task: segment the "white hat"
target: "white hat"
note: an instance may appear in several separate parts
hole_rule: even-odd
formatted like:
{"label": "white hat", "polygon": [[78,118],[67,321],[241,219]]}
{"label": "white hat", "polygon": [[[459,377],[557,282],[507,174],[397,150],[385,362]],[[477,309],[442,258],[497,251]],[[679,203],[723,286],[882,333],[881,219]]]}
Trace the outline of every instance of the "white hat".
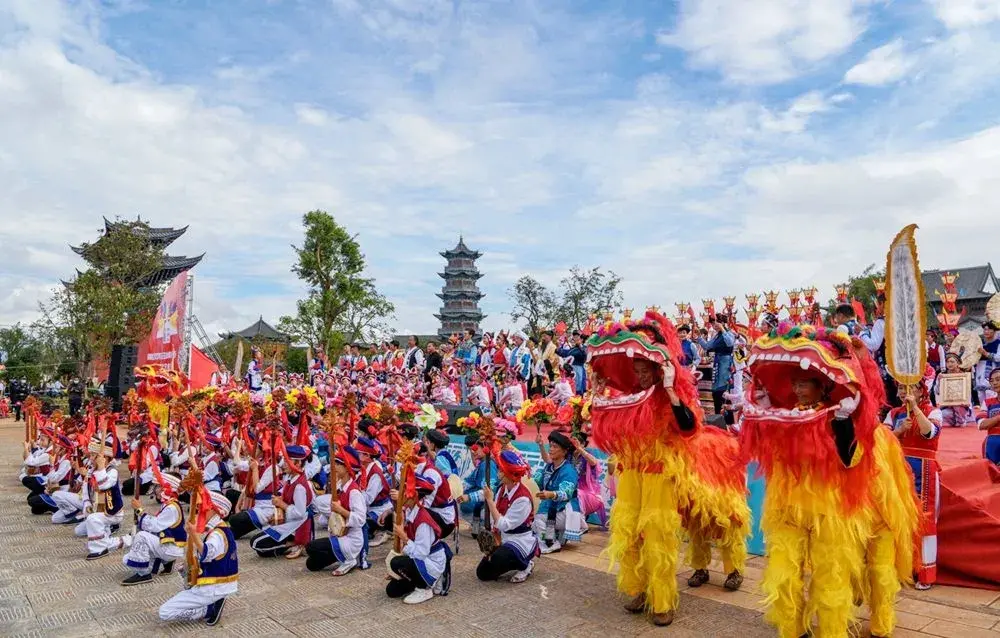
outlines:
{"label": "white hat", "polygon": [[523,341],[527,341],[527,336],[523,331],[519,330],[515,330],[510,334],[511,338],[519,338]]}
{"label": "white hat", "polygon": [[115,454],[112,446],[106,444],[102,445],[99,437],[95,437],[90,440],[88,447],[88,451],[93,454],[102,453],[106,457],[113,458]]}
{"label": "white hat", "polygon": [[210,492],[213,508],[216,512],[219,518],[225,518],[230,512],[232,505],[226,496],[218,492]]}
{"label": "white hat", "polygon": [[175,494],[179,493],[179,487],[181,482],[180,478],[174,475],[170,474],[161,474],[163,484],[162,488],[168,488]]}

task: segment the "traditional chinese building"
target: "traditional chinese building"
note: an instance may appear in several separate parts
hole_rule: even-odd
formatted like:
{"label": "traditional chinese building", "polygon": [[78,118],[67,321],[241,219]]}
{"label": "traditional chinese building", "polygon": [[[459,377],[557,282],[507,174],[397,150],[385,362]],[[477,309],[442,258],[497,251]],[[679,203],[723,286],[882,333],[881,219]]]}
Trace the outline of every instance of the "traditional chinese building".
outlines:
{"label": "traditional chinese building", "polygon": [[479,308],[479,302],[484,296],[476,284],[482,276],[475,264],[481,253],[470,249],[465,245],[462,237],[453,249],[439,253],[448,261],[445,270],[438,275],[446,281],[441,292],[436,295],[444,302],[440,312],[434,316],[442,323],[438,333],[443,339],[468,329],[473,329],[478,335],[480,323],[485,316]]}
{"label": "traditional chinese building", "polygon": [[[158,284],[171,281],[182,272],[189,270],[198,264],[205,255],[194,257],[165,255],[160,269],[137,284],[141,286],[154,286]],[[188,227],[178,228],[148,228],[149,238],[150,243],[160,248],[165,249],[184,234]],[[118,226],[127,224],[127,222],[113,222],[104,218],[105,237]],[[78,247],[71,247],[75,253],[85,258],[86,248]],[[143,221],[137,217],[137,221]]]}
{"label": "traditional chinese building", "polygon": [[1000,288],[1000,282],[990,263],[984,265],[965,268],[926,271],[922,273],[926,299],[936,315],[942,312],[943,301],[939,293],[945,290],[942,274],[951,274],[956,276],[954,282],[956,297],[954,301],[956,308],[962,315],[958,322],[958,328],[978,331],[986,318],[986,303]]}

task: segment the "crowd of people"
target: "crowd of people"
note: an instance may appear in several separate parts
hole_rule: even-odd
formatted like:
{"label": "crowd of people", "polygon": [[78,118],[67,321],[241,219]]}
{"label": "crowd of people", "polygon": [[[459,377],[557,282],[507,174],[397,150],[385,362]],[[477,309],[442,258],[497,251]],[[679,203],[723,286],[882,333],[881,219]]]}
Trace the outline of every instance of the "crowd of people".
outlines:
{"label": "crowd of people", "polygon": [[[85,538],[88,561],[123,551],[123,587],[144,584],[182,564],[188,586],[160,608],[160,618],[219,621],[227,598],[238,590],[238,540],[245,538],[258,558],[305,558],[305,569],[343,576],[372,566],[375,548],[392,541],[386,595],[414,605],[448,593],[461,517],[480,543],[490,545],[476,570],[479,580],[521,582],[530,577],[540,557],[579,539],[591,524],[606,524],[607,492],[614,493],[614,461],[608,461],[609,485],[599,483],[601,462],[586,448],[588,428],[557,428],[535,437],[543,462],[534,469],[513,441],[523,429],[523,407],[543,398],[563,407],[590,398],[619,396],[589,369],[586,335],[542,333],[538,343],[517,331],[476,339],[472,333],[444,344],[386,343],[367,356],[351,345],[334,362],[319,354],[304,375],[266,371],[256,350],[244,375],[234,378],[222,371],[209,389],[176,397],[166,420],[134,398],[119,412],[111,412],[97,399],[72,416],[46,415],[28,397],[17,404],[39,427],[25,442],[22,476],[32,514],[49,516],[52,524],[72,525],[76,536]],[[975,373],[976,402],[958,415],[935,406],[936,375],[960,369],[963,353],[937,351],[920,386],[897,386],[885,371],[884,320],[861,324],[850,306],[840,306],[832,318],[836,333],[848,335],[869,353],[896,402],[883,412],[885,427],[897,436],[913,477],[921,513],[922,552],[914,569],[918,589],[935,583],[936,499],[939,469],[935,456],[941,427],[974,420],[989,433],[984,453],[996,464],[1000,459],[1000,360],[996,324],[987,323]],[[748,361],[749,339],[720,314],[701,330],[679,325],[677,359],[663,362],[662,380],[635,367],[639,388],[673,383],[677,367],[687,368],[685,379],[698,379],[709,363],[713,408],[728,417],[721,427],[738,432],[749,397],[743,387]],[[459,456],[442,428],[445,418],[432,405],[476,405],[490,425],[466,436]],[[791,385],[803,408],[822,403],[825,388],[811,379]],[[693,426],[695,413],[666,385],[676,418]],[[129,503],[134,514],[132,533],[120,533]],[[849,415],[857,406],[841,400],[836,412]],[[668,624],[673,614],[654,614],[655,624]],[[738,569],[730,577],[736,589],[742,577]],[[929,354],[938,345],[928,338]]]}

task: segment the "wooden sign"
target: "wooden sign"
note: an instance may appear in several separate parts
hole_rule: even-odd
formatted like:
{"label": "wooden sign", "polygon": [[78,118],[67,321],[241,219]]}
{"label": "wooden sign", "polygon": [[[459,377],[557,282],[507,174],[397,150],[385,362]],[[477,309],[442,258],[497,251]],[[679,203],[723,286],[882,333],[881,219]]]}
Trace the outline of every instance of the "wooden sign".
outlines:
{"label": "wooden sign", "polygon": [[961,373],[945,373],[938,376],[939,385],[938,404],[941,407],[960,406],[965,407],[971,405],[971,373],[967,372]]}

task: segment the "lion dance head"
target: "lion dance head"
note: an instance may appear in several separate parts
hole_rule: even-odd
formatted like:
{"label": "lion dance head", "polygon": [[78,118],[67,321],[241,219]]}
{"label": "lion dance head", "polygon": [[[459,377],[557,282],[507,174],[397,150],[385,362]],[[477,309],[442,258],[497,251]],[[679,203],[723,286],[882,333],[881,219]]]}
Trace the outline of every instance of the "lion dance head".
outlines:
{"label": "lion dance head", "polygon": [[682,357],[681,345],[673,324],[660,313],[649,310],[640,320],[613,323],[598,330],[587,342],[588,356],[594,379],[595,392],[591,408],[594,442],[607,452],[619,454],[659,439],[678,433],[664,385],[664,377],[668,367],[672,367],[675,375],[674,388],[682,402],[692,409],[699,425],[703,419],[693,374],[685,367],[676,364]]}

